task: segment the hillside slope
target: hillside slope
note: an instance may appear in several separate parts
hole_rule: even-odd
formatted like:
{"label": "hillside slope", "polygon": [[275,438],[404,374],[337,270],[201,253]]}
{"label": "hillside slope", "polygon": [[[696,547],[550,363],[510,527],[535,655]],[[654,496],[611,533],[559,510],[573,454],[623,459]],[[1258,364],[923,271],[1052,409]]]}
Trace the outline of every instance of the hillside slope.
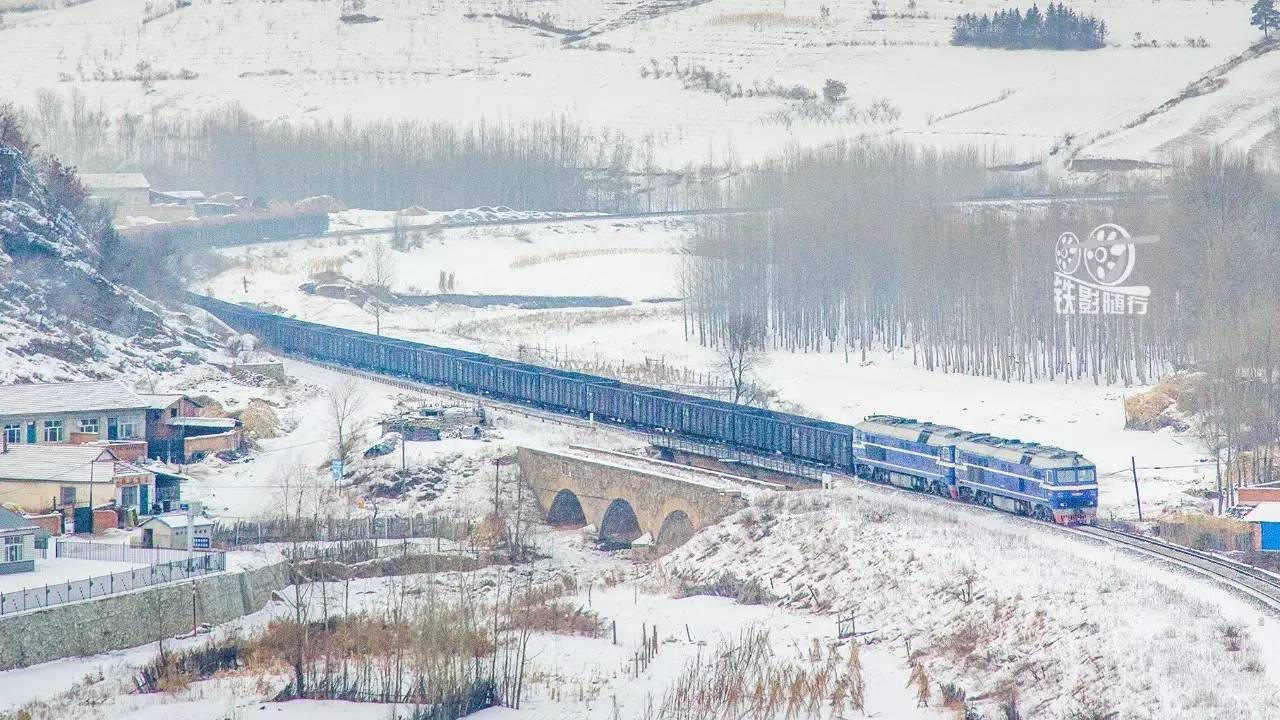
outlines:
{"label": "hillside slope", "polygon": [[198,326],[190,317],[170,312],[134,290],[108,281],[98,269],[101,256],[75,218],[49,196],[28,159],[12,146],[0,145],[0,383],[19,381],[117,377],[167,369],[197,361],[216,344],[216,336]]}
{"label": "hillside slope", "polygon": [[[1150,159],[1178,147],[1160,127],[1121,131],[1262,38],[1249,22],[1248,3],[1205,0],[1151,3],[1099,0],[1078,7],[1108,24],[1107,47],[1094,51],[998,50],[950,46],[950,26],[954,16],[1031,4],[1022,0],[787,0],[707,0],[585,3],[581,0],[544,0],[517,12],[504,0],[369,0],[369,12],[382,21],[350,26],[339,21],[339,3],[308,0],[253,0],[146,8],[131,0],[99,0],[72,7],[6,14],[0,44],[16,62],[0,64],[0,93],[22,105],[35,105],[42,89],[90,109],[109,115],[203,111],[236,101],[262,118],[395,117],[467,122],[568,117],[649,145],[655,165],[670,168],[734,155],[746,161],[774,156],[792,144],[814,145],[849,136],[894,134],[932,144],[982,148],[997,162],[1053,160],[1059,169],[1084,146],[1084,157],[1117,160]],[[1260,56],[1234,69],[1227,91],[1206,102],[1187,103],[1162,121],[1250,148],[1271,122],[1263,109],[1276,105],[1271,56]],[[820,101],[807,107],[783,94],[797,86],[818,94],[828,77],[846,83],[849,96],[830,114]],[[1223,121],[1224,110],[1240,119]]]}

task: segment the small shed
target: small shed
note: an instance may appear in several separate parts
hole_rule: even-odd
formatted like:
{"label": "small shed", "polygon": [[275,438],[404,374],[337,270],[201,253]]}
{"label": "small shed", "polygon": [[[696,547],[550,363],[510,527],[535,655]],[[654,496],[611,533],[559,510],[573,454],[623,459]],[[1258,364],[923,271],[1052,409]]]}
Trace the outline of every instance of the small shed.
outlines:
{"label": "small shed", "polygon": [[[183,550],[187,549],[188,517],[186,513],[174,513],[154,516],[141,524],[143,547],[178,549]],[[193,548],[204,550],[211,549],[214,521],[204,517],[197,516],[192,519]]]}
{"label": "small shed", "polygon": [[1253,535],[1253,545],[1255,550],[1262,551],[1280,551],[1280,502],[1263,502],[1254,507],[1249,513],[1244,516],[1243,520],[1254,524]]}
{"label": "small shed", "polygon": [[4,507],[0,507],[0,575],[34,571],[35,549],[35,537],[39,528],[32,522],[21,515]]}

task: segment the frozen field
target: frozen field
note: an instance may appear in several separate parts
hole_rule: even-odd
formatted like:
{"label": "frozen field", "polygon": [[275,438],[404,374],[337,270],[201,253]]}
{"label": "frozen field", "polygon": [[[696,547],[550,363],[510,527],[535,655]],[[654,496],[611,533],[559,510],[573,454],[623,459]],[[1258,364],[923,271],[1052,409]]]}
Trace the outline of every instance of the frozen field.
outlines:
{"label": "frozen field", "polygon": [[[363,25],[340,22],[338,0],[201,1],[175,11],[170,1],[95,0],[74,7],[6,15],[0,39],[8,61],[0,65],[0,93],[17,102],[31,102],[39,88],[84,90],[91,106],[127,107],[136,113],[200,110],[235,101],[265,118],[404,117],[467,120],[568,116],[597,128],[619,131],[650,146],[658,166],[676,167],[734,156],[747,160],[768,158],[790,144],[820,144],[841,136],[895,133],[930,143],[982,147],[994,163],[1049,159],[1056,170],[1077,155],[1103,160],[1158,159],[1212,139],[1244,148],[1269,148],[1277,61],[1268,54],[1227,71],[1212,91],[1145,121],[1147,114],[1259,39],[1243,0],[1098,1],[1078,6],[1108,24],[1108,47],[1097,51],[1006,51],[951,47],[948,28],[955,15],[1013,6],[988,0],[891,0],[883,3],[884,18],[873,21],[871,0],[712,0],[701,4],[647,0],[597,4],[571,0],[541,0],[515,8],[499,0],[371,0],[367,11],[382,21]],[[795,103],[755,89],[800,85],[819,92],[827,77],[843,81],[850,93],[835,120],[802,116]],[[686,87],[673,73],[698,67],[722,78],[727,94]],[[508,15],[518,12],[549,29],[538,29]],[[143,88],[139,62],[157,79]],[[568,31],[588,31],[585,39],[564,43]],[[882,100],[893,113],[865,112]]]}

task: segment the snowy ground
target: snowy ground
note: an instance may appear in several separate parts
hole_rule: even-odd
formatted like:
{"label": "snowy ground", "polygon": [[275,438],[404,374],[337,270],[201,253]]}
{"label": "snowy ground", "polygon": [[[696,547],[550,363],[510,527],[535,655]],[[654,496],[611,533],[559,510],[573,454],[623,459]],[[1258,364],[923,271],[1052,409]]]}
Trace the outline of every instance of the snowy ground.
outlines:
{"label": "snowy ground", "polygon": [[[1209,489],[1214,473],[1197,439],[1165,429],[1156,433],[1124,430],[1123,396],[1142,389],[1077,382],[1004,383],[993,379],[927,371],[913,364],[910,350],[894,353],[872,352],[864,363],[859,355],[771,352],[759,375],[787,405],[812,416],[853,424],[872,413],[887,413],[935,421],[1078,450],[1097,464],[1102,485],[1102,514],[1137,516],[1130,467],[1136,458],[1145,509],[1198,507],[1204,502],[1186,491]],[[680,258],[668,251],[679,246],[691,228],[678,220],[656,221],[584,221],[527,226],[518,238],[509,228],[479,228],[445,231],[422,248],[396,254],[397,291],[430,284],[441,268],[457,272],[459,291],[514,294],[607,295],[636,298],[678,295]],[[585,370],[647,382],[659,381],[699,392],[698,381],[720,375],[716,354],[685,337],[679,303],[639,303],[617,308],[528,311],[508,307],[474,308],[446,305],[402,309],[382,315],[384,334],[544,363],[574,361]],[[350,302],[306,294],[299,290],[313,265],[338,266],[353,280],[363,278],[363,256],[375,238],[305,240],[224,251],[241,263],[199,287],[230,301],[270,302],[300,318],[373,332],[374,316]],[[523,264],[531,257],[546,259],[532,266]],[[650,371],[660,365],[666,374]]]}
{"label": "snowy ground", "polygon": [[[235,101],[266,118],[405,117],[466,121],[568,116],[593,126],[618,131],[653,148],[656,165],[671,168],[733,155],[746,160],[768,158],[790,144],[819,144],[850,135],[895,133],[929,143],[985,148],[993,162],[1051,158],[1059,168],[1077,152],[1101,159],[1159,158],[1210,138],[1244,148],[1267,146],[1277,60],[1267,55],[1230,72],[1223,87],[1150,122],[1137,121],[1261,37],[1249,24],[1249,4],[1240,0],[1164,0],[1148,3],[1100,0],[1078,8],[1107,22],[1109,47],[1092,52],[1004,51],[948,46],[950,21],[957,14],[1013,7],[998,1],[913,0],[883,2],[884,19],[871,20],[871,0],[722,0],[664,5],[647,0],[584,3],[580,0],[543,0],[516,9],[504,0],[372,0],[367,11],[383,21],[349,26],[339,21],[339,0],[197,2],[173,12],[169,1],[144,6],[131,0],[97,0],[73,7],[6,15],[0,41],[11,61],[0,66],[0,94],[27,104],[40,88],[82,89],[91,103],[144,113],[200,110]],[[669,71],[697,66],[725,75],[731,87],[802,86],[818,92],[828,77],[844,81],[850,92],[844,106],[862,111],[883,100],[899,111],[893,117],[811,120],[800,116],[794,103],[774,97],[729,97],[683,86]],[[516,11],[564,29],[602,31],[578,42],[492,16]],[[137,80],[140,61],[172,76],[146,88]],[[1203,37],[1208,48],[1187,44]]]}
{"label": "snowy ground", "polygon": [[91,577],[102,577],[118,572],[147,567],[145,564],[123,562],[87,560],[69,558],[37,559],[35,563],[35,571],[10,574],[0,574],[0,593],[4,593],[72,581],[84,580]]}
{"label": "snowy ground", "polygon": [[[492,709],[479,716],[501,720],[642,718],[646,706],[660,701],[686,664],[753,626],[768,628],[778,657],[802,661],[809,646],[835,642],[837,618],[853,611],[863,633],[868,716],[929,720],[950,717],[937,709],[919,709],[908,685],[907,642],[935,683],[954,682],[983,701],[990,717],[1008,688],[1017,688],[1024,717],[1063,717],[1092,703],[1120,712],[1119,717],[1261,718],[1280,697],[1280,643],[1275,616],[1194,574],[1036,524],[974,508],[860,484],[830,492],[752,493],[753,506],[701,532],[685,546],[656,563],[632,562],[629,552],[601,553],[577,531],[535,528],[532,539],[546,556],[529,569],[537,577],[573,576],[577,586],[570,600],[619,625],[618,641],[535,634],[530,651],[533,663],[522,710]],[[395,711],[387,707],[314,702],[269,703],[278,679],[228,674],[171,694],[137,696],[124,692],[134,668],[154,655],[153,645],[0,673],[0,715],[39,698],[53,707],[44,717],[61,717],[59,707],[92,707],[93,717],[179,717],[201,720],[232,717],[388,718]],[[1119,393],[1066,385],[1004,386],[1007,396],[996,395],[987,381],[925,373],[882,357],[869,366],[819,355],[807,358],[774,357],[771,369],[784,393],[834,413],[856,411],[865,391],[826,400],[812,387],[823,372],[878,391],[881,402],[932,402],[960,417],[985,417],[1018,428],[1106,424]],[[279,403],[286,434],[265,442],[250,462],[224,465],[212,460],[190,468],[189,497],[205,499],[214,514],[237,517],[270,514],[280,500],[275,478],[292,463],[322,478],[330,440],[325,420],[326,395],[350,377],[305,363],[285,361],[296,382],[287,388],[251,388],[190,372],[165,382],[201,388],[232,406],[258,394]],[[426,504],[406,502],[402,509],[451,508],[472,518],[489,511],[492,488],[487,460],[520,444],[559,448],[573,443],[626,448],[636,440],[612,428],[578,429],[496,411],[495,436],[488,442],[460,439],[408,445],[407,460],[412,467],[456,457],[444,495]],[[758,581],[778,600],[746,607],[726,598],[680,597],[686,583],[713,580],[725,571]],[[398,579],[353,580],[349,610],[377,609],[405,587]],[[659,627],[661,651],[637,681],[629,672],[640,626]],[[391,406],[400,389],[361,379],[362,414],[370,419]],[[290,609],[279,602],[215,632],[251,631]],[[1020,403],[1041,406],[1042,423],[1015,414]],[[942,406],[937,399],[963,396],[972,404]],[[368,466],[397,466],[395,455],[367,462]],[[489,568],[477,574],[493,579],[512,570]],[[1102,442],[1104,431],[1080,433],[1081,439]],[[966,577],[972,578],[972,599],[960,596]],[[625,343],[604,346],[625,353]],[[806,377],[788,387],[785,377]]]}

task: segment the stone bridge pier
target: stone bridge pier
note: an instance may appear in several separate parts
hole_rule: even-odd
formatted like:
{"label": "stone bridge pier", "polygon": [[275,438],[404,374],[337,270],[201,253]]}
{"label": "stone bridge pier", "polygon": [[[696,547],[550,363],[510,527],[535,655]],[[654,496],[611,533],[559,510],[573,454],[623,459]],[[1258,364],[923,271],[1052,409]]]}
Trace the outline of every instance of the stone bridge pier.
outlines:
{"label": "stone bridge pier", "polygon": [[728,483],[692,468],[685,468],[618,453],[582,448],[558,452],[519,447],[517,458],[524,479],[532,488],[548,523],[560,526],[593,526],[598,529],[600,541],[608,545],[626,546],[647,535],[656,552],[663,553],[683,543],[697,531],[746,506],[746,499]]}

